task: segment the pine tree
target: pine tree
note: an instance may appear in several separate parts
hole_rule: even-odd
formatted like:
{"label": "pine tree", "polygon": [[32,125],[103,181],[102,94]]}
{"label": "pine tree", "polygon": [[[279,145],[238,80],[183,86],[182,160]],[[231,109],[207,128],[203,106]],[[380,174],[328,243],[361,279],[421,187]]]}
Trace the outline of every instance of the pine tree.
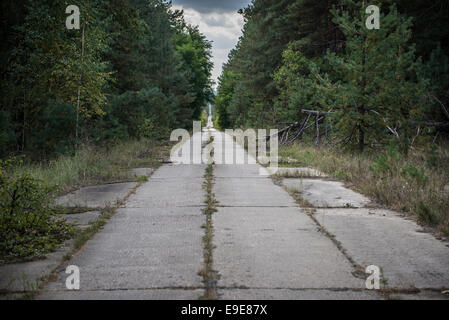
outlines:
{"label": "pine tree", "polygon": [[336,128],[341,135],[352,142],[356,140],[359,151],[363,151],[366,146],[374,146],[385,141],[390,136],[385,133],[388,131],[400,140],[406,150],[409,132],[409,119],[417,112],[418,100],[422,93],[422,85],[417,77],[417,72],[420,66],[420,60],[415,58],[415,49],[409,42],[411,38],[411,20],[399,14],[394,5],[390,7],[387,13],[381,15],[382,24],[379,30],[370,30],[365,27],[365,4],[347,0],[347,10],[334,9],[335,21],[340,27],[346,38],[344,54],[340,55],[329,52],[326,57],[329,69],[333,71],[330,76],[337,86],[334,104],[336,111],[335,118],[337,122]]}

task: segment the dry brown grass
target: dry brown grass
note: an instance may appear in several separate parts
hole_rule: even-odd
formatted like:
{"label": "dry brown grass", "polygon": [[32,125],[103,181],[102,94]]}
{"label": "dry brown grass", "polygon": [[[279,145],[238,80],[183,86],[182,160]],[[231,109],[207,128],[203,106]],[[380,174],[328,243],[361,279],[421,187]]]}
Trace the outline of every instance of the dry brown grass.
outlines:
{"label": "dry brown grass", "polygon": [[362,155],[346,153],[334,148],[326,147],[317,147],[304,144],[296,144],[280,148],[279,155],[283,157],[289,157],[299,161],[294,166],[312,166],[338,179],[351,183],[357,191],[376,199],[382,204],[387,205],[393,209],[416,215],[421,223],[436,226],[443,232],[449,235],[449,147],[440,147],[432,151],[418,148],[411,150],[406,158],[391,148],[379,153],[367,153]]}

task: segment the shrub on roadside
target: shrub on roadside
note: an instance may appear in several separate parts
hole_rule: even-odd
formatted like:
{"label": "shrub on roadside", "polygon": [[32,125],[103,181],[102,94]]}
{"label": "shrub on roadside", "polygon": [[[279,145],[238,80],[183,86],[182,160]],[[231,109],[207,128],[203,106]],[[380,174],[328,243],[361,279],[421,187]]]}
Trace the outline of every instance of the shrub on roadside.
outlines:
{"label": "shrub on roadside", "polygon": [[61,220],[57,218],[56,213],[52,205],[51,194],[54,189],[47,186],[27,173],[11,173],[9,169],[12,167],[12,160],[4,161],[0,160],[0,261],[6,262],[39,257],[55,249],[65,240],[71,236],[72,229]]}

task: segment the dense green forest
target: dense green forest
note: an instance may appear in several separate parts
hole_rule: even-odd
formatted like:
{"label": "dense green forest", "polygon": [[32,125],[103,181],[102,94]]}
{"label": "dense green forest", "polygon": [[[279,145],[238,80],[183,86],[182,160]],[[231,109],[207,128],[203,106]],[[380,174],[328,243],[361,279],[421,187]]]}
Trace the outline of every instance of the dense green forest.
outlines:
{"label": "dense green forest", "polygon": [[[448,0],[424,1],[377,1],[331,0],[320,1],[306,0],[254,0],[248,7],[240,11],[245,21],[242,35],[236,47],[230,54],[219,81],[218,93],[215,101],[218,117],[216,121],[220,127],[282,127],[284,123],[299,121],[305,117],[301,109],[332,111],[329,121],[332,128],[332,142],[356,150],[377,150],[394,141],[405,153],[412,143],[425,139],[447,137],[449,116],[449,4]],[[380,6],[380,29],[370,30],[364,25],[368,15],[365,10],[368,5]]]}
{"label": "dense green forest", "polygon": [[[2,25],[0,39],[2,46],[0,52],[0,152],[3,156],[13,153],[24,152],[40,159],[57,154],[73,152],[79,144],[106,144],[112,141],[141,138],[167,138],[171,128],[190,128],[193,119],[199,119],[202,109],[212,99],[211,80],[211,44],[196,28],[185,23],[182,12],[173,10],[168,2],[160,0],[113,0],[109,1],[93,0],[66,1],[62,0],[18,1],[2,1],[0,13]],[[80,29],[66,29],[67,5],[77,5],[80,10]]]}

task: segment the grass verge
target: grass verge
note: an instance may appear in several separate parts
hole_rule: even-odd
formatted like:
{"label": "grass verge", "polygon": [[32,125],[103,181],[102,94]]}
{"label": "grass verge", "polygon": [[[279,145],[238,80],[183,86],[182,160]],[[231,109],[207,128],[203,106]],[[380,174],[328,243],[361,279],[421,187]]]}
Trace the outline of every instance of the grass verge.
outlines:
{"label": "grass verge", "polygon": [[375,199],[382,204],[390,207],[395,210],[401,211],[415,216],[423,224],[436,227],[445,234],[449,236],[449,148],[413,149],[406,157],[400,154],[395,147],[388,147],[384,152],[375,154],[355,154],[345,153],[337,149],[326,147],[317,147],[306,144],[297,143],[289,146],[280,147],[279,154],[282,159],[295,159],[294,166],[311,166],[318,169],[331,176],[348,183],[359,192]]}
{"label": "grass verge", "polygon": [[144,178],[137,178],[129,173],[129,169],[139,167],[146,167],[157,168],[161,163],[160,159],[168,155],[171,144],[146,139],[121,142],[111,146],[105,147],[82,146],[74,155],[61,155],[57,158],[36,163],[25,162],[20,164],[15,167],[15,171],[28,173],[45,184],[57,187],[57,194],[64,194],[84,186],[121,182],[136,181]]}

